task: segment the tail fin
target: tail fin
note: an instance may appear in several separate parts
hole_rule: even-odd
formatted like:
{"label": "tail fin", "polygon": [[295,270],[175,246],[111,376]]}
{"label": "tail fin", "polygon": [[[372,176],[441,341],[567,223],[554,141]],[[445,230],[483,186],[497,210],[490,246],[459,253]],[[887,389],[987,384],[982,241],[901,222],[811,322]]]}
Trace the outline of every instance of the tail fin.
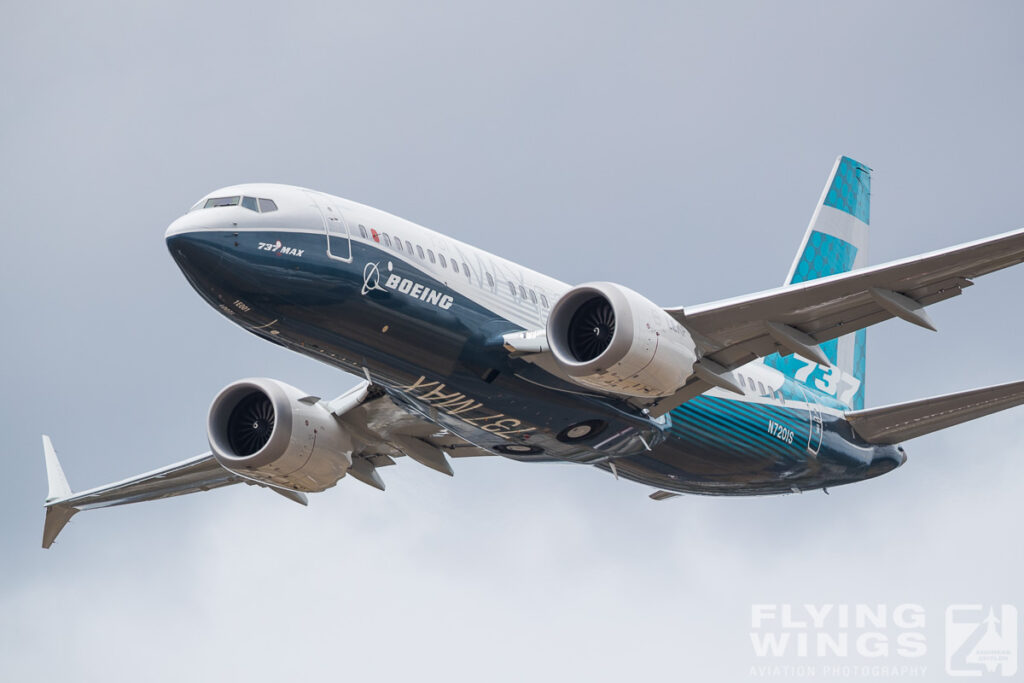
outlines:
{"label": "tail fin", "polygon": [[[848,157],[841,156],[836,161],[787,277],[786,284],[803,282],[867,266],[868,231],[870,207],[870,168]],[[820,345],[832,364],[833,368],[817,367],[808,374],[807,362],[790,356],[782,358],[776,354],[765,359],[765,363],[791,377],[800,379],[820,391],[834,395],[840,403],[855,410],[863,409],[866,353],[866,330],[861,330]]]}

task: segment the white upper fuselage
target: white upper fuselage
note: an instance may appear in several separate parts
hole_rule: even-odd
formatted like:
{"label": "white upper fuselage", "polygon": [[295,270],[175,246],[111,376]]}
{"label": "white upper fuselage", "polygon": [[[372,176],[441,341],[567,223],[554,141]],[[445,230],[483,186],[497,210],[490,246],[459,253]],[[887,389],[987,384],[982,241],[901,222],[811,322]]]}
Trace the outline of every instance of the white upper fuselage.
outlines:
{"label": "white upper fuselage", "polygon": [[[215,191],[201,198],[188,213],[173,222],[167,230],[166,237],[189,232],[258,231],[293,232],[322,235],[330,227],[354,242],[375,246],[387,252],[390,258],[403,260],[458,293],[526,329],[542,328],[552,305],[568,289],[569,285],[513,262],[386,212],[343,198],[289,185],[266,183],[232,185]],[[255,212],[240,205],[202,208],[210,197],[248,196],[273,199],[279,209],[269,213]],[[329,223],[336,212],[340,214],[337,227]]]}

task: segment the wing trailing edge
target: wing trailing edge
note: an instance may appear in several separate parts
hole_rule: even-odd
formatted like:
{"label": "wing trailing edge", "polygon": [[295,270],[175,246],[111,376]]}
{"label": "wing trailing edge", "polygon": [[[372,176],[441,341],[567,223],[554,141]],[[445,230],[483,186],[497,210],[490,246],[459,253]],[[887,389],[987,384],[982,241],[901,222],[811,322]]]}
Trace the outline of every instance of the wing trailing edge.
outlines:
{"label": "wing trailing edge", "polygon": [[[49,548],[72,517],[79,511],[159,499],[216,488],[241,482],[253,483],[222,468],[212,454],[208,453],[111,484],[75,493],[69,487],[50,439],[44,435],[43,441],[49,491],[45,504],[46,512],[42,543],[42,548]],[[305,496],[269,487],[297,502],[305,504]]]}
{"label": "wing trailing edge", "polygon": [[846,418],[859,436],[869,443],[882,445],[898,443],[1024,404],[1024,381],[1022,381],[950,394],[877,408],[848,412]]}

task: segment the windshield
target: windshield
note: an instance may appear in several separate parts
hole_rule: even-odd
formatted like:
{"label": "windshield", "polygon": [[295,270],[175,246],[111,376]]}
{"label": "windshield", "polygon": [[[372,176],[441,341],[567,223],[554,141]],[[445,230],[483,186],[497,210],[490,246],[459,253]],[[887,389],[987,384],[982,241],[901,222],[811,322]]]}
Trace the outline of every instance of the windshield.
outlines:
{"label": "windshield", "polygon": [[241,197],[239,196],[227,197],[211,198],[206,201],[204,208],[231,206],[239,205]]}
{"label": "windshield", "polygon": [[265,213],[278,210],[276,203],[272,199],[266,198],[257,198],[249,196],[228,196],[226,197],[215,197],[207,199],[205,202],[199,201],[190,211],[202,208],[212,208],[219,207],[240,206],[255,212]]}

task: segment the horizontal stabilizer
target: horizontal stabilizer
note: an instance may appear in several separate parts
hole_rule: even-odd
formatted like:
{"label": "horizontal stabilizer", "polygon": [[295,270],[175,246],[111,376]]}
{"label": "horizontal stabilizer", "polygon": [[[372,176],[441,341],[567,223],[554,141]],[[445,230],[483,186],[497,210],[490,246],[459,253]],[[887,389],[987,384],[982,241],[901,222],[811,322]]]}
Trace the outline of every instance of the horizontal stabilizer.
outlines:
{"label": "horizontal stabilizer", "polygon": [[894,444],[1024,404],[1024,382],[1010,383],[877,408],[848,412],[846,418],[860,437],[872,444]]}

